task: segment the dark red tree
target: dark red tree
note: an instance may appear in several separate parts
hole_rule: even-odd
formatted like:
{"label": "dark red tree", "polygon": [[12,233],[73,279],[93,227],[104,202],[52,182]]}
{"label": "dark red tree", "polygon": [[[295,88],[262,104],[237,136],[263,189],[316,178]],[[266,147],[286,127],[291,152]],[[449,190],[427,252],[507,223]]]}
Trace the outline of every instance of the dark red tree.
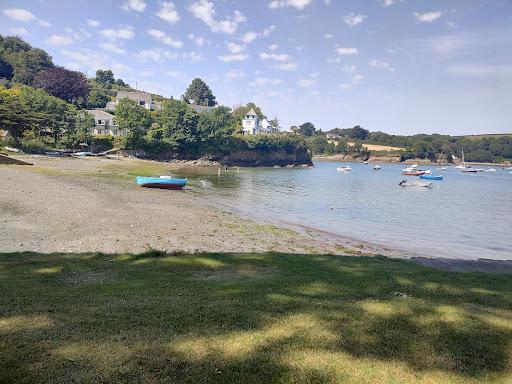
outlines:
{"label": "dark red tree", "polygon": [[39,72],[32,82],[32,86],[43,89],[44,90],[51,95],[58,97],[66,101],[77,105],[86,102],[89,92],[89,87],[85,75],[80,72],[68,70],[62,67],[55,67]]}

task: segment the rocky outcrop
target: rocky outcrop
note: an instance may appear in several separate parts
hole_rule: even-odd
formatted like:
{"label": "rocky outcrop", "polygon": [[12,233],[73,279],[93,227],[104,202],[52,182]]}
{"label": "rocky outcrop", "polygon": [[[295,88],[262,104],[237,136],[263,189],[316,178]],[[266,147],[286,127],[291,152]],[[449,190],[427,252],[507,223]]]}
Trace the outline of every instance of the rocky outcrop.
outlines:
{"label": "rocky outcrop", "polygon": [[288,152],[284,150],[279,150],[266,152],[251,150],[247,150],[243,151],[235,151],[218,159],[221,163],[227,166],[260,167],[287,166],[291,165],[298,166],[311,166],[313,165],[310,153],[306,150],[300,150],[293,152]]}

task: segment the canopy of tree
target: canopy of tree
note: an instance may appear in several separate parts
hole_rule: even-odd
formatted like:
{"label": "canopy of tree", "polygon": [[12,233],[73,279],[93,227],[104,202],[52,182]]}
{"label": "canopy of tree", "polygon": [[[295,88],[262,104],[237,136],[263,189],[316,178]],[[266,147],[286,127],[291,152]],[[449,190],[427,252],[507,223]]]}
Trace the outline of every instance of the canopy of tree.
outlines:
{"label": "canopy of tree", "polygon": [[62,99],[68,102],[79,106],[85,104],[89,93],[89,88],[86,77],[81,72],[71,71],[61,67],[53,67],[40,72],[36,75],[32,83],[35,88],[41,88],[51,95]]}
{"label": "canopy of tree", "polygon": [[40,71],[53,67],[52,58],[43,50],[36,48],[32,48],[28,43],[17,37],[4,37],[0,35],[0,59],[12,67],[12,79],[13,81],[29,85]]}
{"label": "canopy of tree", "polygon": [[192,82],[187,89],[185,93],[181,98],[188,103],[193,102],[194,104],[208,106],[214,106],[217,104],[216,99],[211,90],[208,86],[203,80],[199,78],[195,78]]}
{"label": "canopy of tree", "polygon": [[316,130],[314,125],[310,122],[306,122],[298,127],[298,133],[304,136],[312,136],[315,134]]}

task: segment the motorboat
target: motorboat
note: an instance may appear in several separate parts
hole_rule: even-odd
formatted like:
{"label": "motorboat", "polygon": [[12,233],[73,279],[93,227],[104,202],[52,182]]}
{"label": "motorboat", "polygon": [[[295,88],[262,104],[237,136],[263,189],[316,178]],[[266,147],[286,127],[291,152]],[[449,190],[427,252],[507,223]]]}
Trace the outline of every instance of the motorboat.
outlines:
{"label": "motorboat", "polygon": [[425,182],[414,180],[402,180],[399,184],[399,186],[405,187],[409,186],[420,187],[432,187],[432,182]]}
{"label": "motorboat", "polygon": [[352,171],[352,168],[349,166],[343,166],[341,167],[336,167],[337,171],[346,172]]}

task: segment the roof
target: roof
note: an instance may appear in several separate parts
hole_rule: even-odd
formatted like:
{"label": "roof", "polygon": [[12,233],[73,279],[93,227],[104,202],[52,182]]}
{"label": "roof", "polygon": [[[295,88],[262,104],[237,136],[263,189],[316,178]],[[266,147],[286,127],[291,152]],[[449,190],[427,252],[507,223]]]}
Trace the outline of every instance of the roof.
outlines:
{"label": "roof", "polygon": [[113,119],[115,116],[107,112],[100,109],[95,109],[91,110],[86,110],[87,112],[95,117],[95,119],[99,119],[104,120],[109,119]]}
{"label": "roof", "polygon": [[257,114],[252,107],[249,112],[248,111],[247,115],[252,115],[257,116]]}
{"label": "roof", "polygon": [[124,98],[128,98],[137,101],[146,101],[150,102],[152,101],[152,97],[151,93],[142,92],[136,91],[118,91],[116,97],[117,100],[120,100]]}

